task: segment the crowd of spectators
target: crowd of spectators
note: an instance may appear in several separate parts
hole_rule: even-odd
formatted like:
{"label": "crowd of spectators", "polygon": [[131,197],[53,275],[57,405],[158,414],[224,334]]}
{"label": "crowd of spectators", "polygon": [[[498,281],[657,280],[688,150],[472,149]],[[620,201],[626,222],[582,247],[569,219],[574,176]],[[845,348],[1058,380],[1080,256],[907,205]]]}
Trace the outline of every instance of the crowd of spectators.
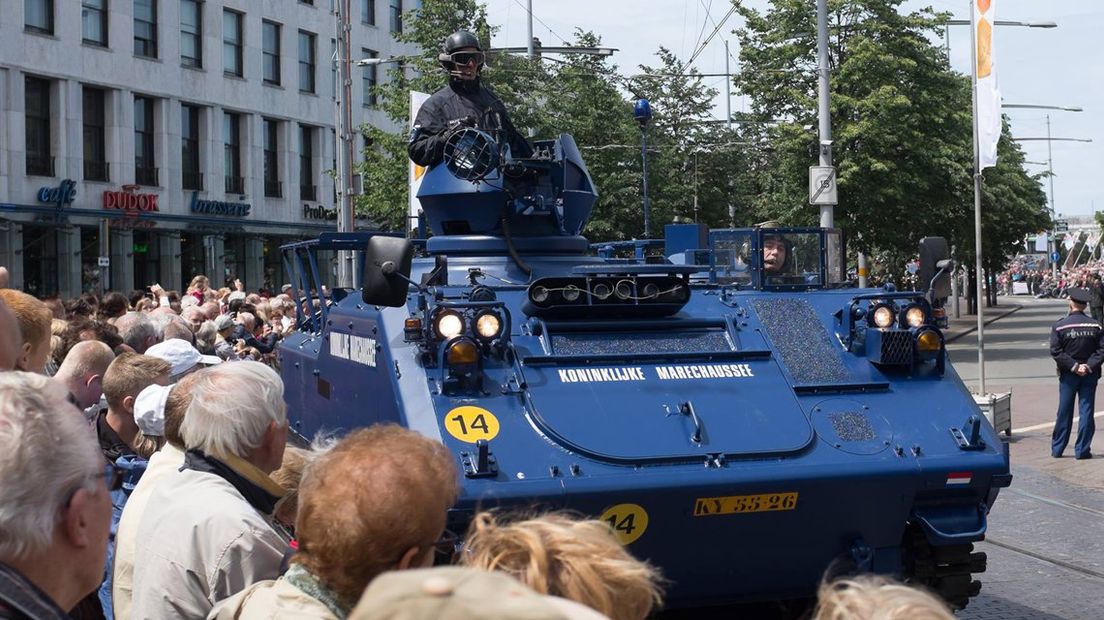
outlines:
{"label": "crowd of spectators", "polygon": [[1057,269],[1055,276],[1052,269],[1040,267],[1025,257],[1018,257],[1010,262],[1006,270],[1000,273],[997,278],[999,293],[1004,295],[1029,294],[1039,298],[1067,298],[1069,289],[1078,288],[1088,289],[1093,296],[1089,305],[1094,319],[1104,320],[1104,285],[1101,280],[1104,273],[1104,260],[1093,260],[1073,267]]}
{"label": "crowd of spectators", "polygon": [[[197,276],[183,294],[153,286],[150,291],[43,301],[13,289],[0,288],[0,596],[0,619],[129,618],[247,619],[281,617],[341,619],[521,618],[643,620],[662,607],[665,582],[660,571],[622,547],[608,523],[567,513],[479,513],[462,537],[446,529],[447,515],[460,493],[455,457],[441,443],[395,425],[378,425],[335,438],[319,438],[309,447],[288,446],[289,424],[275,350],[278,340],[295,326],[295,304],[283,293],[270,296],[210,287],[206,277]],[[889,582],[861,578],[823,587],[815,618],[952,618],[942,603],[927,593]]]}

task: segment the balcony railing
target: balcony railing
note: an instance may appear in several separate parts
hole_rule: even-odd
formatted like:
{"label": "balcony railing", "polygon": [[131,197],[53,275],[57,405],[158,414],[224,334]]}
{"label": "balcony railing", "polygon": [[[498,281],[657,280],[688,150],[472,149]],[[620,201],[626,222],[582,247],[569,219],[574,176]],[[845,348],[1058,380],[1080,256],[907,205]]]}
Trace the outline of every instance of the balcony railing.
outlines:
{"label": "balcony railing", "polygon": [[55,176],[54,167],[54,157],[46,155],[37,155],[29,153],[26,156],[26,174],[30,175],[51,177]]}
{"label": "balcony railing", "polygon": [[224,189],[226,194],[244,194],[244,178],[240,176],[229,176],[225,176],[225,184]]}
{"label": "balcony railing", "polygon": [[109,163],[100,161],[93,161],[85,160],[83,163],[83,178],[87,181],[93,181],[108,182],[110,179],[110,168]]}
{"label": "balcony railing", "polygon": [[317,186],[313,185],[300,185],[300,199],[302,200],[317,201]]}
{"label": "balcony railing", "polygon": [[135,181],[138,185],[147,186],[159,186],[159,169],[155,167],[141,166],[140,165],[135,167]]}
{"label": "balcony railing", "polygon": [[270,180],[265,180],[264,185],[265,197],[282,198],[282,182]]}
{"label": "balcony railing", "polygon": [[182,172],[182,181],[183,189],[188,190],[203,191],[204,187],[203,182],[203,174],[199,172],[187,171]]}

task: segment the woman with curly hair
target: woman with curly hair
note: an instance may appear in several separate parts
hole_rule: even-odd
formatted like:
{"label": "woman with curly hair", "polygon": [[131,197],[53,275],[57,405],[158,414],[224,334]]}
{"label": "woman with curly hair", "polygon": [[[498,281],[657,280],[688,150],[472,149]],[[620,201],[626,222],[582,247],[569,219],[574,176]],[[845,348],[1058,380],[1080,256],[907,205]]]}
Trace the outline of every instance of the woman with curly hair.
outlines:
{"label": "woman with curly hair", "polygon": [[615,620],[643,620],[662,603],[661,576],[656,568],[633,557],[620,543],[608,523],[592,519],[584,519],[564,513],[551,513],[525,518],[504,518],[489,511],[477,515],[469,529],[459,563],[466,566],[507,573],[539,593],[566,598],[587,606]]}

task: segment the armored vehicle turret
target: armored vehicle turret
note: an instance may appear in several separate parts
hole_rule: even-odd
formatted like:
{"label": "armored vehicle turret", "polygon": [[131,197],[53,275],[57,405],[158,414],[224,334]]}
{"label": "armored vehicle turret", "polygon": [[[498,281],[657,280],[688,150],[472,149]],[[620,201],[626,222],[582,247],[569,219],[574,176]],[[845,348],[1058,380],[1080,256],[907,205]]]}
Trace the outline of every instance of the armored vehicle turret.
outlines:
{"label": "armored vehicle turret", "polygon": [[[454,454],[462,480],[462,497],[450,515],[450,528],[462,532],[476,511],[491,507],[569,509],[606,520],[633,553],[658,565],[669,580],[669,608],[811,596],[828,566],[893,574],[930,587],[961,608],[977,590],[986,559],[971,547],[985,536],[987,512],[1010,479],[1007,451],[950,364],[928,292],[852,288],[846,281],[843,234],[831,228],[756,228],[709,231],[697,226],[670,227],[663,263],[596,256],[581,233],[598,194],[571,136],[536,143],[532,159],[514,159],[485,132],[463,128],[449,139],[445,162],[428,170],[418,195],[430,236],[421,247],[403,238],[371,233],[332,234],[284,249],[299,308],[299,330],[282,342],[281,363],[292,429],[304,437],[385,422],[399,423],[440,441]],[[317,250],[354,250],[362,279],[360,287],[321,294]],[[947,262],[932,278],[940,288]]]}

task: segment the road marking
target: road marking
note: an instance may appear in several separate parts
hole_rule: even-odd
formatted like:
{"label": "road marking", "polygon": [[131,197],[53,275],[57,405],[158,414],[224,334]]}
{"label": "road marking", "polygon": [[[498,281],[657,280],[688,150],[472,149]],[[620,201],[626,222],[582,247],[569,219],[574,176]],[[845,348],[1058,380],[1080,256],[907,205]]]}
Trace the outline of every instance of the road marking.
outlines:
{"label": "road marking", "polygon": [[[1012,429],[1011,433],[1015,434],[1051,428],[1055,426],[1056,422],[1050,422],[1016,429]],[[1094,413],[1094,419],[1104,416],[1104,411]]]}

